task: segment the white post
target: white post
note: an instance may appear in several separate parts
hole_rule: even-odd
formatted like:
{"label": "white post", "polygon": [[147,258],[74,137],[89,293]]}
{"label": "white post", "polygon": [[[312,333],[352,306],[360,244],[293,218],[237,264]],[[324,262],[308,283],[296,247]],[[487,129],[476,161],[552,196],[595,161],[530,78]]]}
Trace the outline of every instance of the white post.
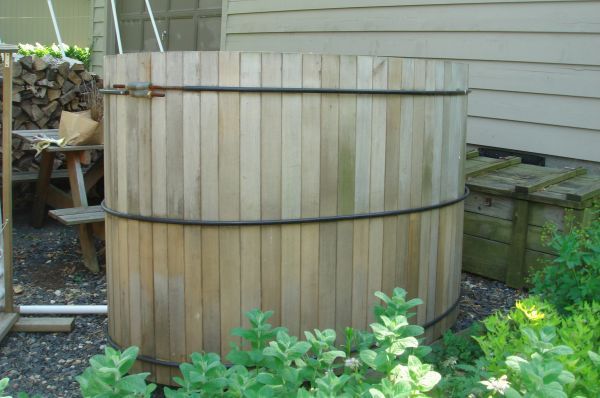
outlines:
{"label": "white post", "polygon": [[119,24],[115,4],[116,0],[110,0],[111,4],[112,11],[115,28],[116,35],[119,52],[119,54],[123,54],[120,31],[119,28]]}
{"label": "white post", "polygon": [[161,39],[160,39],[157,27],[153,13],[150,3],[150,0],[145,0],[147,10],[150,17],[153,28],[158,45],[161,53],[164,52],[164,51]]}
{"label": "white post", "polygon": [[55,33],[57,37],[59,47],[63,58],[65,58],[65,55],[63,47],[63,42],[60,33],[56,17],[54,11],[52,0],[47,0],[48,5],[54,27]]}

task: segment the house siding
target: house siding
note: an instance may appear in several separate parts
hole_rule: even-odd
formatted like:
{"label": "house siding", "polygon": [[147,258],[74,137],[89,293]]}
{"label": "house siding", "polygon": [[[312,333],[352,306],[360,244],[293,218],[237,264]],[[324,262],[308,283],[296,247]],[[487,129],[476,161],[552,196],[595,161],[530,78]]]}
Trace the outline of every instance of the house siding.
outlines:
{"label": "house siding", "polygon": [[[35,0],[0,0],[0,39],[6,43],[29,43],[33,44],[37,42],[48,45],[57,42],[57,40],[48,7],[45,1]],[[54,9],[63,41],[70,45],[77,45],[81,47],[89,47],[91,42],[90,31],[90,0],[62,0],[53,2]]]}
{"label": "house siding", "polygon": [[600,1],[437,0],[227,0],[223,5],[222,49],[230,50],[307,52],[380,55],[456,60],[469,63],[471,95],[469,99],[468,142],[475,145],[506,148],[543,154],[600,162]]}

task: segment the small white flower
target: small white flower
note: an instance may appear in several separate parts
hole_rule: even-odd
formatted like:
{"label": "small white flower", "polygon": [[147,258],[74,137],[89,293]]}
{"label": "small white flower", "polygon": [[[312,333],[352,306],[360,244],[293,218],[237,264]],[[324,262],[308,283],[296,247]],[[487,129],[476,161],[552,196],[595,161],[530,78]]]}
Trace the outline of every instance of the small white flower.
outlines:
{"label": "small white flower", "polygon": [[510,387],[510,383],[507,378],[506,374],[497,379],[493,377],[486,381],[481,381],[481,384],[485,385],[487,389],[499,393],[504,396],[504,392]]}
{"label": "small white flower", "polygon": [[445,368],[454,368],[458,361],[456,357],[450,357],[441,363],[441,365]]}
{"label": "small white flower", "polygon": [[360,361],[358,358],[352,357],[345,360],[345,367],[355,371],[356,369],[357,371],[360,366]]}

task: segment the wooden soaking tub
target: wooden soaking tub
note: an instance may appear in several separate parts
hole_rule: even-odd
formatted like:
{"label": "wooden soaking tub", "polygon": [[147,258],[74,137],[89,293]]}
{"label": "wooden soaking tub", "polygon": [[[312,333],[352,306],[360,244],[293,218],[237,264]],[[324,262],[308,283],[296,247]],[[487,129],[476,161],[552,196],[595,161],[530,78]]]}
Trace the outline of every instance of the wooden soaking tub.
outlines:
{"label": "wooden soaking tub", "polygon": [[129,95],[105,95],[106,217],[109,337],[120,348],[135,344],[141,348],[142,365],[162,383],[168,383],[174,366],[195,351],[228,352],[229,343],[239,341],[229,335],[230,329],[245,323],[242,313],[255,307],[275,311],[274,324],[286,326],[294,335],[315,328],[335,328],[339,333],[348,325],[365,329],[372,320],[373,292],[380,290],[390,294],[395,285],[424,300],[415,321],[428,327],[429,338],[440,334],[455,322],[460,279],[463,214],[467,71],[465,65],[440,61],[381,57],[223,52],[170,52],[107,56],[105,62],[105,86],[151,81],[154,97],[149,97],[143,84],[132,86]]}

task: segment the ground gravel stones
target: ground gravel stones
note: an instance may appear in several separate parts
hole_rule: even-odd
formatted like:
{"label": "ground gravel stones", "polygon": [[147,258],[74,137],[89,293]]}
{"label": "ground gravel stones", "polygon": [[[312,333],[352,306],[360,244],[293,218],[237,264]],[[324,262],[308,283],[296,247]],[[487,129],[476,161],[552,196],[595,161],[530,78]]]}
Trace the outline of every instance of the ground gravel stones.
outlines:
{"label": "ground gravel stones", "polygon": [[477,276],[472,274],[463,273],[461,283],[461,295],[458,318],[453,330],[458,331],[465,329],[475,322],[480,321],[497,311],[506,312],[514,305],[516,301],[525,297],[526,293],[522,290],[518,290],[507,287],[504,283]]}
{"label": "ground gravel stones", "polygon": [[[14,285],[20,293],[15,295],[16,305],[39,304],[106,304],[106,284],[104,272],[94,275],[85,268],[82,262],[76,229],[48,220],[43,229],[34,229],[29,225],[28,214],[20,213],[15,215],[14,228]],[[9,377],[11,381],[8,393],[15,396],[17,391],[40,394],[44,397],[80,397],[79,390],[74,377],[83,372],[91,356],[102,352],[106,343],[105,332],[108,319],[104,316],[78,316],[75,320],[74,331],[70,333],[11,333],[0,343],[0,378]]]}
{"label": "ground gravel stones", "polygon": [[[90,273],[82,263],[76,229],[72,227],[65,227],[49,219],[43,229],[34,229],[29,225],[28,214],[19,212],[15,216],[14,231],[15,260],[14,265],[15,283],[21,292],[15,296],[16,304],[106,304],[106,283],[104,269],[97,275]],[[75,379],[87,366],[90,357],[103,351],[106,343],[107,318],[103,316],[77,316],[74,331],[70,333],[10,333],[0,345],[0,378],[9,377],[12,382],[7,393],[16,397],[17,390],[48,397],[80,397],[79,389]],[[463,273],[462,280],[460,311],[455,330],[460,330],[498,310],[507,311],[515,301],[524,295],[522,291],[511,289],[502,283]]]}

